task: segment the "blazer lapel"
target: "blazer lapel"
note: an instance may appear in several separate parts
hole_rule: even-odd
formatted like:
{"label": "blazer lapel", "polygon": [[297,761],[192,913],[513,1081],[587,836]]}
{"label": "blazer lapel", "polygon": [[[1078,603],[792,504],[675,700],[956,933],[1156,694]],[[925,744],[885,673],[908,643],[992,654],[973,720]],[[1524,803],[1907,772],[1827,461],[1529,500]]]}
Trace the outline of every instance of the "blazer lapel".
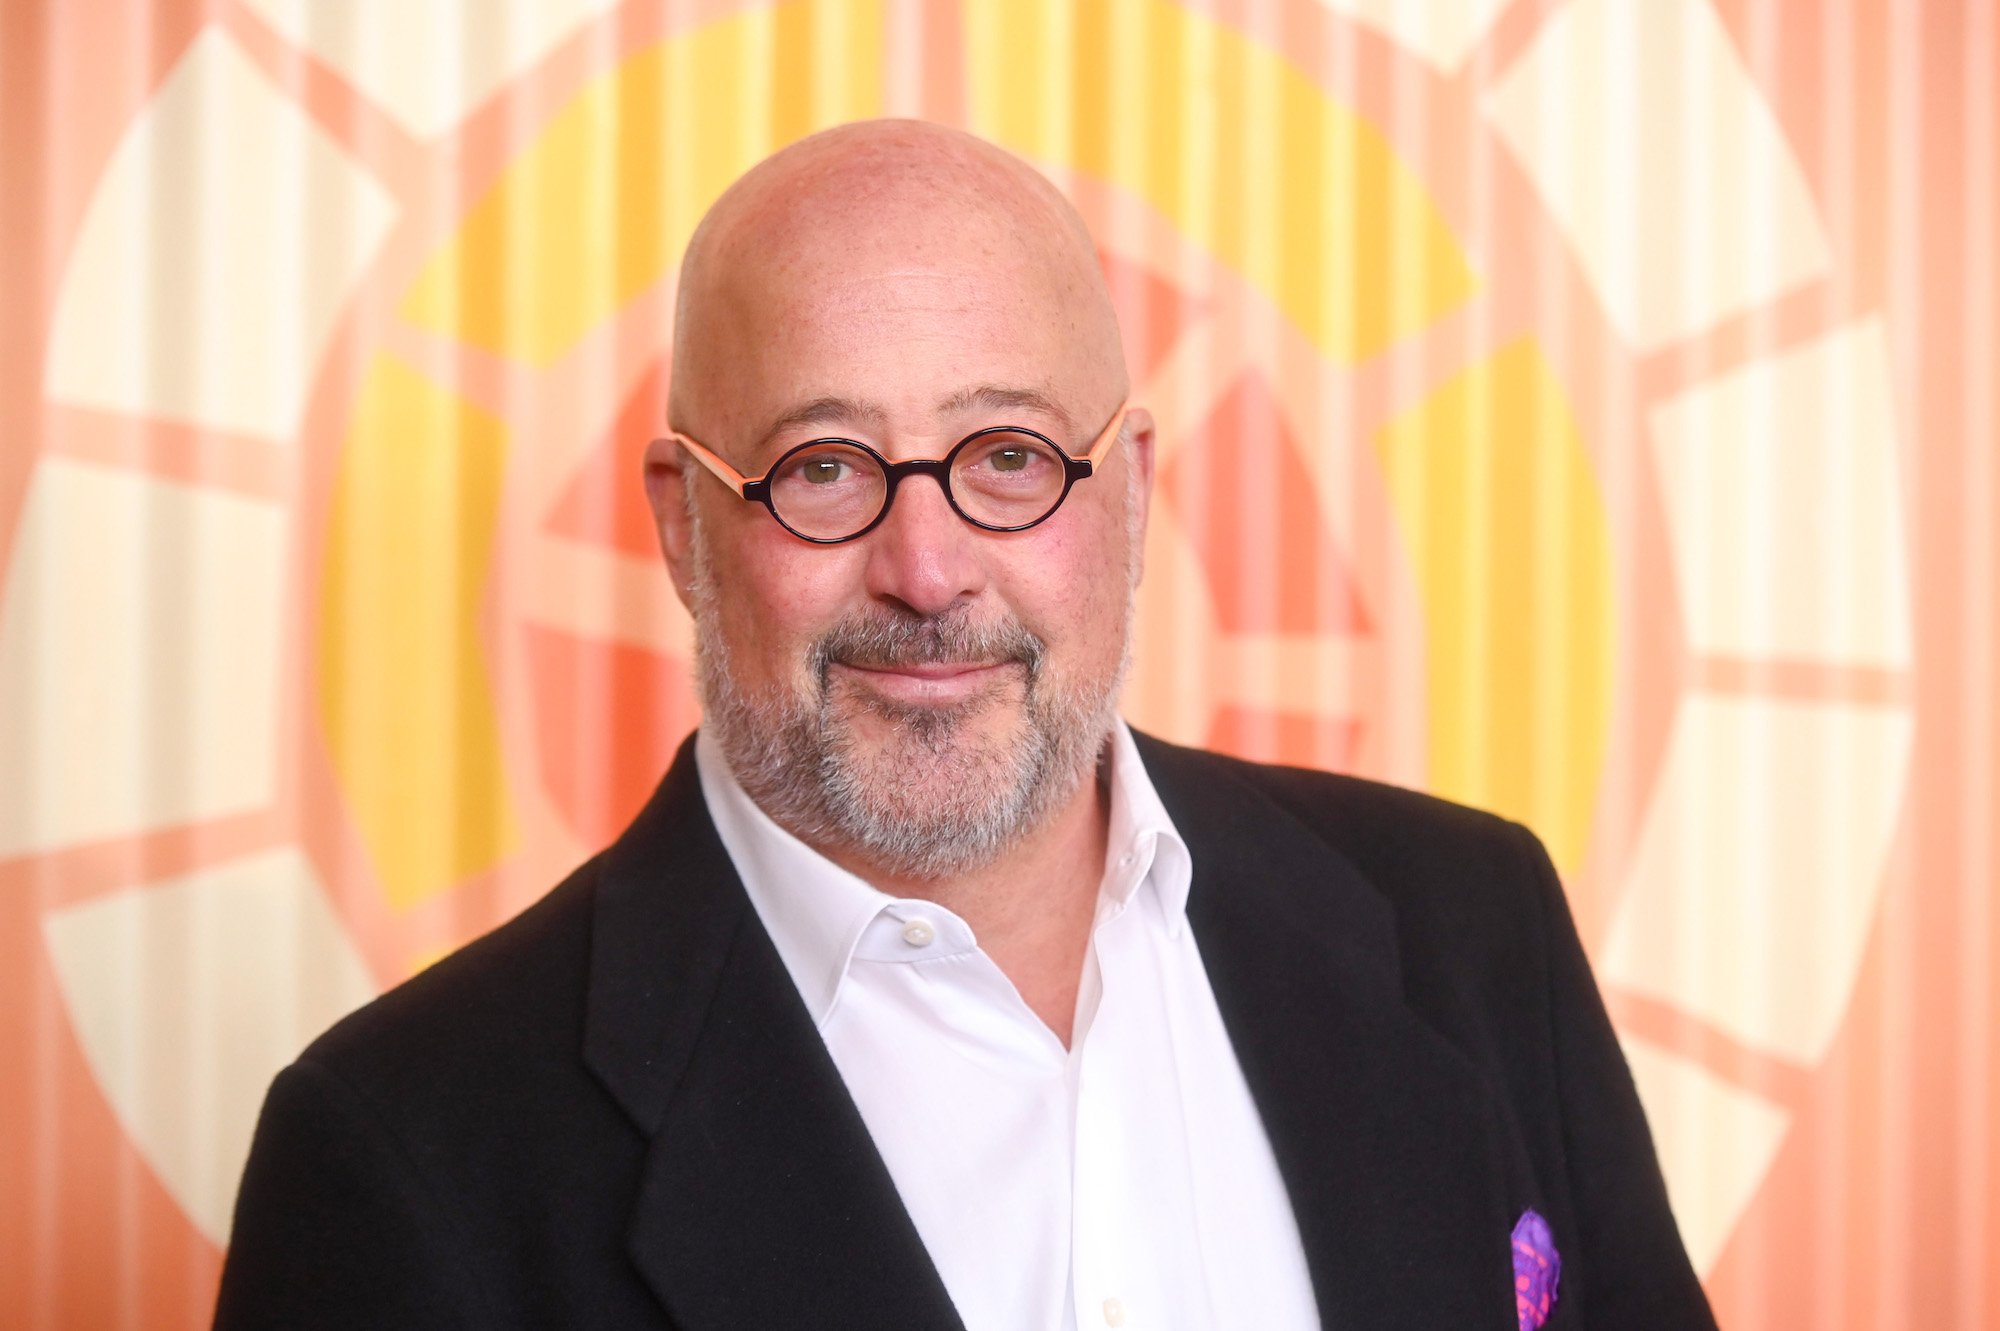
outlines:
{"label": "blazer lapel", "polygon": [[1393,910],[1352,865],[1281,808],[1222,766],[1141,736],[1140,749],[1159,795],[1189,846],[1195,870],[1187,911],[1222,1017],[1266,1128],[1297,1219],[1322,1321],[1327,1327],[1513,1327],[1508,1149],[1504,1114],[1474,1065],[1407,1006],[1402,990]]}
{"label": "blazer lapel", "polygon": [[651,1141],[627,1235],[630,1256],[677,1324],[690,1329],[777,1326],[957,1328],[960,1321],[857,1110],[714,831],[701,794],[690,742],[684,746],[652,801],[609,853],[596,908],[584,1058]]}

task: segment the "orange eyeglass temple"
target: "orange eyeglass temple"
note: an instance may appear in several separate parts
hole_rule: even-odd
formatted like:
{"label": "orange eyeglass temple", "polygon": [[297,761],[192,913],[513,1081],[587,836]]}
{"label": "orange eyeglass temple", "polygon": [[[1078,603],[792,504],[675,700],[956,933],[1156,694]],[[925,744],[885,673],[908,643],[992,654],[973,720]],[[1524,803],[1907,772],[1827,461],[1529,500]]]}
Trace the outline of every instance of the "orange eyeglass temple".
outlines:
{"label": "orange eyeglass temple", "polygon": [[[689,436],[670,430],[666,436],[684,447],[708,470],[742,496],[745,486],[760,478],[745,477],[723,458]],[[1093,473],[1116,438],[1130,409],[1129,403],[1123,403],[1114,413],[1111,419],[1080,460],[1090,463]]]}

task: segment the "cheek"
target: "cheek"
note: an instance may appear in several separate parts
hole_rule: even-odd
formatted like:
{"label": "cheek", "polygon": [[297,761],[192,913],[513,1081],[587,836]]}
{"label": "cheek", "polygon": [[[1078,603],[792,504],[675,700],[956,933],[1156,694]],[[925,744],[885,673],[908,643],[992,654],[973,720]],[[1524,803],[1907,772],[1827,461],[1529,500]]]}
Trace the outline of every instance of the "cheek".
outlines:
{"label": "cheek", "polygon": [[1128,597],[1126,534],[1122,511],[1108,513],[1096,510],[1080,511],[1072,522],[1060,521],[1069,514],[1067,507],[1046,525],[1051,528],[1032,550],[1025,551],[1003,593],[1028,626],[1049,639],[1051,648],[1075,668],[1101,668],[1115,662],[1121,650]]}
{"label": "cheek", "polygon": [[862,574],[852,549],[814,547],[797,542],[760,513],[761,523],[733,524],[716,544],[713,567],[721,626],[738,672],[768,679],[786,677],[801,668],[807,647],[848,609]]}

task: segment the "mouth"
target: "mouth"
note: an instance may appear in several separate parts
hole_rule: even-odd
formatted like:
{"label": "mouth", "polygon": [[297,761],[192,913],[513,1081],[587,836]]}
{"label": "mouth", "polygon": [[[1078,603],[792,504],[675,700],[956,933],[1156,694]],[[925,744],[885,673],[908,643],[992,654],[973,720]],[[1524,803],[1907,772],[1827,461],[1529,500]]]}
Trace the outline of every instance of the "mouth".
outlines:
{"label": "mouth", "polygon": [[1021,662],[1007,660],[987,662],[934,662],[886,663],[830,662],[828,668],[886,699],[906,705],[948,705],[961,702],[992,688],[1010,675],[1025,670]]}

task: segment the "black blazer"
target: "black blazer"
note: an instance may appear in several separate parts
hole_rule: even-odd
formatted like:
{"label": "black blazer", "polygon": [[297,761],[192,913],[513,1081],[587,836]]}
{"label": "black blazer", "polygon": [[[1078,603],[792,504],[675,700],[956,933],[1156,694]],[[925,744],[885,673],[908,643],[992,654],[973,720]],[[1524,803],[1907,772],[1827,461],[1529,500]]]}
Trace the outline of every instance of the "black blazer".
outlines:
{"label": "black blazer", "polygon": [[[336,1025],[275,1080],[263,1110],[239,1197],[216,1320],[218,1328],[946,1328],[960,1323],[859,1115],[716,835],[699,788],[690,743],[622,838],[523,914]],[[1322,1321],[1336,1331],[1514,1329],[1510,1230],[1527,1207],[1547,1218],[1564,1265],[1550,1331],[1685,1331],[1714,1324],[1677,1236],[1642,1113],[1546,855],[1524,828],[1408,792],[1325,773],[1257,766],[1140,737],[1140,754],[1194,861],[1188,913],[1215,995],[1292,1200]]]}

